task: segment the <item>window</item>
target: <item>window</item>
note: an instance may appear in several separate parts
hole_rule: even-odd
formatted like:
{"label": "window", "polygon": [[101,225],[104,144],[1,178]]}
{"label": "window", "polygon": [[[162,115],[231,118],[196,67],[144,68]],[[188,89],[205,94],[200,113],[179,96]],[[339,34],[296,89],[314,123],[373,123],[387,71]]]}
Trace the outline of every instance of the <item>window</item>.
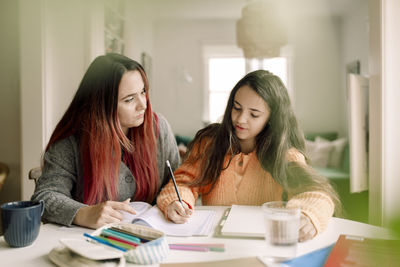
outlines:
{"label": "window", "polygon": [[282,57],[263,59],[247,59],[243,58],[241,50],[227,50],[225,46],[224,46],[219,49],[215,47],[212,49],[205,50],[205,54],[206,80],[205,82],[208,88],[205,93],[204,104],[203,120],[205,124],[217,122],[221,121],[224,113],[229,95],[236,83],[248,72],[259,69],[264,69],[269,71],[280,77],[285,85],[288,87],[288,61],[286,57]]}
{"label": "window", "polygon": [[259,69],[262,69],[267,70],[280,77],[285,86],[288,87],[288,70],[287,72],[288,66],[288,61],[286,57],[278,57],[274,58],[254,59],[248,59],[246,63],[247,63],[247,66],[248,72]]}
{"label": "window", "polygon": [[233,88],[239,79],[244,76],[245,72],[245,62],[244,58],[209,58],[209,74],[208,72],[209,79],[209,90],[208,94],[209,112],[209,122],[215,122],[219,121],[225,110],[227,101],[229,96],[230,92]]}

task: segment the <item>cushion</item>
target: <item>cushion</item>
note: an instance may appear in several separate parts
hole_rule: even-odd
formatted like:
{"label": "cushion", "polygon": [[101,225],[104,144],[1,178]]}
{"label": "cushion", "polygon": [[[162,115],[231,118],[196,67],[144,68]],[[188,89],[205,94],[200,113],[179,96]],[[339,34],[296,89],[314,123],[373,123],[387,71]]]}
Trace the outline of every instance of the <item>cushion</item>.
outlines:
{"label": "cushion", "polygon": [[330,141],[335,140],[338,138],[338,133],[336,132],[309,132],[304,134],[306,139],[311,141],[315,141],[316,137],[319,136]]}
{"label": "cushion", "polygon": [[330,152],[332,151],[333,147],[331,144],[322,142],[315,142],[307,140],[306,140],[305,144],[306,150],[306,152],[311,162],[311,165],[315,167],[320,167],[324,168],[328,166],[328,164],[330,157]]}
{"label": "cushion", "polygon": [[319,136],[317,136],[315,140],[316,143],[321,143],[328,144],[332,146],[332,150],[331,150],[327,167],[331,167],[333,168],[340,169],[341,167],[342,160],[343,154],[344,149],[347,143],[347,138],[341,138],[331,141],[330,141]]}

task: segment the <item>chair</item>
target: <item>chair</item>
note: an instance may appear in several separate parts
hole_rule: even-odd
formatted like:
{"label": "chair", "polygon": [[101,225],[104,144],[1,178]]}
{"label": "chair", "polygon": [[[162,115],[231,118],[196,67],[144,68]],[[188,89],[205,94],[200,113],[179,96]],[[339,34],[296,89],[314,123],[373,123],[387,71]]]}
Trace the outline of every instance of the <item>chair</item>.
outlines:
{"label": "chair", "polygon": [[42,173],[42,171],[41,167],[34,167],[36,168],[32,168],[29,172],[29,175],[28,176],[30,180],[34,180],[35,185],[36,185],[38,180]]}
{"label": "chair", "polygon": [[10,171],[8,166],[4,163],[0,162],[0,191],[9,173],[9,171]]}

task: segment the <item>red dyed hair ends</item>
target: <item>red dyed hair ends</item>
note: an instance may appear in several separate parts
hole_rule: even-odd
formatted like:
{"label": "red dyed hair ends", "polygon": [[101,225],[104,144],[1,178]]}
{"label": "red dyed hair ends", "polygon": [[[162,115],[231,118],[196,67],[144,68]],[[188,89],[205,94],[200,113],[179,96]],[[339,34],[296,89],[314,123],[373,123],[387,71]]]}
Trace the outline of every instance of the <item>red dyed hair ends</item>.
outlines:
{"label": "red dyed hair ends", "polygon": [[109,200],[117,200],[118,190],[118,182],[121,157],[131,171],[136,181],[136,192],[133,199],[139,201],[145,201],[150,203],[155,199],[158,188],[158,181],[156,133],[158,132],[158,125],[157,120],[152,111],[148,94],[146,94],[147,106],[142,125],[130,129],[127,137],[123,132],[119,124],[117,108],[118,102],[118,91],[120,82],[124,73],[128,71],[138,70],[141,74],[147,93],[149,89],[148,81],[144,69],[138,62],[119,54],[110,53],[106,55],[97,57],[91,64],[86,72],[70,105],[55,129],[47,145],[46,150],[57,141],[75,135],[79,143],[84,179],[84,189],[83,202],[90,205]]}

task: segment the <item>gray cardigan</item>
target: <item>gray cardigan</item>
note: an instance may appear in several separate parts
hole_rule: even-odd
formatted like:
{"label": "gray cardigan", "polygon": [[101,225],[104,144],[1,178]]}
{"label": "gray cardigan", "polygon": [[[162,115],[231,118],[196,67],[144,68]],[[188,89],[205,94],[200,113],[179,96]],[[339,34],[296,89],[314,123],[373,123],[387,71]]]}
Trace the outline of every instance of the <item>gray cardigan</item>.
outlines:
{"label": "gray cardigan", "polygon": [[[81,207],[86,206],[83,202],[83,172],[80,157],[80,151],[78,143],[74,135],[54,143],[44,155],[44,166],[42,175],[39,179],[31,200],[44,200],[45,204],[45,210],[42,217],[43,220],[69,226],[71,225],[77,212]],[[157,113],[159,128],[159,132],[157,142],[157,161],[159,177],[159,192],[164,185],[168,182],[170,176],[165,163],[169,160],[174,171],[178,167],[180,160],[176,140],[168,123],[164,117]],[[122,161],[120,165],[118,188],[118,200],[123,201],[134,196],[136,191],[136,182],[129,168]]]}

